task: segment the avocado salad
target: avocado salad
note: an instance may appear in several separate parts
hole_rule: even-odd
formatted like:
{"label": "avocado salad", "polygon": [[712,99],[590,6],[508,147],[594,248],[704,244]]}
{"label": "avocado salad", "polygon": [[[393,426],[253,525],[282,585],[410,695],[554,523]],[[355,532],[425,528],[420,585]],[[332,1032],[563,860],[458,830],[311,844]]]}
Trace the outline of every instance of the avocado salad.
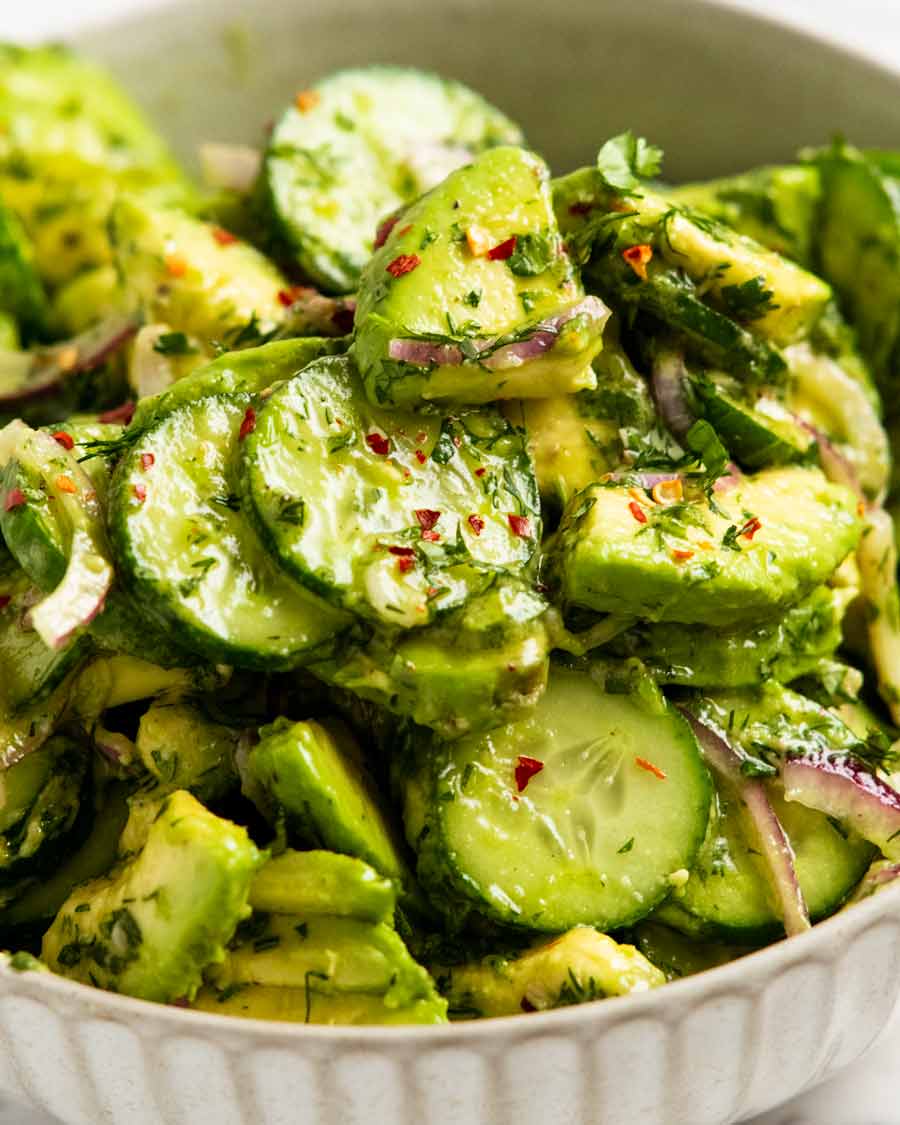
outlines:
{"label": "avocado salad", "polygon": [[65,48],[0,46],[0,940],[8,969],[51,972],[119,994],[212,1013],[315,1024],[426,1024],[543,1010],[652,989],[787,937],[887,886],[900,874],[900,628],[891,447],[900,436],[900,154],[834,145],[800,152],[795,163],[677,187],[664,182],[661,150],[630,132],[599,141],[592,164],[555,176],[512,121],[471,89],[434,75],[387,65],[341,71],[297,92],[259,147],[204,143],[196,183],[109,75]]}

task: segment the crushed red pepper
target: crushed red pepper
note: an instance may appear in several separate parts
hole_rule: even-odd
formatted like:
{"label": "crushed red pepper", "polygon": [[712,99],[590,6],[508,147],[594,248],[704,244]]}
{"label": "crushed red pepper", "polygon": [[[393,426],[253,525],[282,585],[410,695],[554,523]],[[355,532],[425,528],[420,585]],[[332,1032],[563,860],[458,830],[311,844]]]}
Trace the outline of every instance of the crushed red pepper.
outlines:
{"label": "crushed red pepper", "polygon": [[514,773],[517,789],[519,793],[523,792],[532,778],[544,769],[544,763],[537,759],[531,757],[519,755]]}
{"label": "crushed red pepper", "polygon": [[65,449],[71,451],[74,447],[74,440],[71,435],[64,431],[59,431],[52,434],[54,440]]}
{"label": "crushed red pepper", "polygon": [[648,280],[647,267],[653,256],[653,248],[648,244],[639,244],[625,249],[622,253],[622,257],[642,282]]}
{"label": "crushed red pepper", "polygon": [[386,266],[386,270],[396,279],[415,270],[421,263],[421,259],[415,254],[409,255],[400,255],[394,259]]}
{"label": "crushed red pepper", "polygon": [[376,250],[380,249],[386,242],[391,232],[399,220],[399,214],[392,214],[381,221],[377,228],[373,248]]}
{"label": "crushed red pepper", "polygon": [[238,440],[243,441],[247,437],[255,430],[257,417],[255,411],[252,407],[248,407],[242,420],[238,435]]}
{"label": "crushed red pepper", "polygon": [[415,559],[407,556],[402,556],[397,559],[397,569],[402,573],[408,573],[415,565]]}
{"label": "crushed red pepper", "polygon": [[475,535],[479,537],[485,525],[485,522],[483,518],[476,514],[472,514],[468,518],[467,522]]}
{"label": "crushed red pepper", "polygon": [[660,780],[666,780],[666,773],[653,763],[642,757],[639,756],[635,758],[635,764],[643,770],[650,773]]}
{"label": "crushed red pepper", "polygon": [[436,510],[422,509],[417,509],[413,513],[422,530],[429,531],[434,528],[441,516],[441,512]]}
{"label": "crushed red pepper", "polygon": [[133,495],[138,501],[142,503],[146,500],[147,492],[146,487],[140,483],[133,486]]}
{"label": "crushed red pepper", "polygon": [[628,506],[629,510],[636,521],[642,524],[646,524],[648,521],[647,515],[639,504],[635,501],[631,501]]}
{"label": "crushed red pepper", "polygon": [[416,448],[415,452],[415,456],[419,464],[424,464],[427,459],[425,453],[421,450]]}
{"label": "crushed red pepper", "polygon": [[146,452],[141,454],[140,460],[142,469],[149,470],[155,463],[155,455],[152,453]]}
{"label": "crushed red pepper", "polygon": [[504,261],[510,258],[515,250],[517,239],[516,235],[511,237],[496,245],[487,252],[487,259],[494,261]]}
{"label": "crushed red pepper", "polygon": [[508,514],[508,521],[510,529],[515,536],[522,538],[531,538],[532,534],[530,520],[526,517],[514,514]]}
{"label": "crushed red pepper", "polygon": [[365,436],[365,441],[370,450],[377,455],[386,457],[390,449],[390,439],[384,435],[375,432],[371,432]]}
{"label": "crushed red pepper", "polygon": [[741,536],[751,541],[754,535],[761,529],[762,525],[760,520],[755,516],[746,521],[738,533]]}
{"label": "crushed red pepper", "polygon": [[212,235],[217,244],[224,247],[235,243],[239,240],[236,235],[224,228],[217,226],[213,228]]}

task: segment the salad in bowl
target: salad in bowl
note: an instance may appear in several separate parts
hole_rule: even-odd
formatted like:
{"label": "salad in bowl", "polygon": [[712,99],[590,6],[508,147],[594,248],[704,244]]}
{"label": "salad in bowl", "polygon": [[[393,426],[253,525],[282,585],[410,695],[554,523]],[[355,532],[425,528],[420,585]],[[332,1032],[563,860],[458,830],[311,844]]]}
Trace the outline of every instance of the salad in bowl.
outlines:
{"label": "salad in bowl", "polygon": [[232,1016],[318,1024],[425,1024],[538,1011],[652,989],[783,939],[877,891],[900,874],[900,791],[893,785],[900,709],[900,614],[891,494],[892,419],[900,370],[900,155],[836,144],[723,180],[675,186],[665,182],[660,150],[631,132],[600,139],[591,165],[551,171],[515,122],[463,84],[407,68],[345,69],[296,94],[261,147],[203,145],[203,184],[190,182],[153,129],[105,73],[63,48],[0,48],[0,651],[0,938],[15,968],[47,972],[132,997]]}

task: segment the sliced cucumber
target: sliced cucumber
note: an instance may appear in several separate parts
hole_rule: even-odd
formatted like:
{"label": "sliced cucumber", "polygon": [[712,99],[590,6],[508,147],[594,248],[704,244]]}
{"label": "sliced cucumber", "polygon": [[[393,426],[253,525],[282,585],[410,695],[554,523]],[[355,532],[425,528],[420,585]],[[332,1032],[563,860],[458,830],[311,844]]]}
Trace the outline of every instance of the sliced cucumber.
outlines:
{"label": "sliced cucumber", "polygon": [[523,438],[496,410],[469,411],[450,417],[391,413],[368,404],[351,359],[338,357],[316,361],[267,399],[242,450],[248,505],[265,544],[293,578],[336,605],[398,627],[420,626],[481,590],[498,571],[519,571],[531,559],[540,537],[540,509],[532,467]]}
{"label": "sliced cucumber", "polygon": [[302,94],[274,127],[266,154],[260,187],[264,202],[274,221],[276,238],[283,242],[301,270],[329,292],[353,292],[372,249],[378,223],[397,208],[412,201],[477,152],[494,145],[521,143],[521,131],[495,108],[462,84],[410,69],[378,66],[338,72]]}
{"label": "sliced cucumber", "polygon": [[347,728],[339,720],[307,721],[294,724],[283,718],[261,731],[261,740],[251,753],[246,770],[253,783],[251,793],[263,792],[262,808],[286,817],[289,829],[305,843],[361,858],[398,885],[409,884],[409,871],[373,783],[364,765],[362,752]]}
{"label": "sliced cucumber", "polygon": [[828,483],[818,470],[796,467],[768,469],[715,496],[715,509],[706,499],[661,505],[638,501],[636,489],[610,485],[592,485],[571,499],[548,561],[548,575],[569,605],[660,621],[722,625],[756,624],[762,617],[778,614],[827,580],[857,544],[862,528],[856,497],[846,488]]}
{"label": "sliced cucumber", "polygon": [[636,626],[615,639],[609,646],[610,651],[620,656],[639,657],[660,683],[713,688],[741,687],[771,680],[786,683],[815,671],[823,657],[831,656],[842,643],[841,623],[849,601],[856,596],[855,591],[820,587],[805,599],[784,611],[782,615],[744,629],[712,631],[705,627],[668,624],[649,624]]}
{"label": "sliced cucumber", "polygon": [[[179,628],[179,641],[217,661],[258,668],[290,667],[322,654],[333,638],[348,623],[341,615],[298,588],[277,571],[237,509],[237,469],[239,433],[251,409],[249,397],[216,396],[189,403],[166,416],[139,441],[118,466],[110,497],[110,531],[124,583],[150,616]],[[154,456],[149,468],[146,455]]]}
{"label": "sliced cucumber", "polygon": [[696,378],[691,385],[701,415],[709,421],[736,460],[746,469],[752,470],[815,458],[814,436],[795,421],[776,399],[763,395],[751,404],[743,402],[719,383],[707,378]]}
{"label": "sliced cucumber", "polygon": [[418,771],[408,781],[405,800],[407,834],[419,853],[418,877],[436,904],[458,919],[463,905],[503,922],[554,932],[583,923],[607,930],[627,925],[648,913],[672,890],[671,875],[691,867],[706,830],[711,785],[691,731],[676,711],[666,706],[654,714],[627,695],[608,695],[585,673],[554,667],[548,690],[530,717],[486,735],[425,747]]}
{"label": "sliced cucumber", "polygon": [[596,297],[585,298],[576,271],[560,237],[552,205],[547,167],[532,152],[506,146],[486,152],[410,206],[366,266],[361,277],[353,350],[371,402],[392,406],[414,406],[426,400],[480,403],[497,399],[551,397],[595,386],[591,362],[602,346],[602,332],[610,310]]}
{"label": "sliced cucumber", "polygon": [[[675,929],[756,944],[778,936],[784,931],[769,889],[770,885],[762,860],[750,841],[752,837],[745,829],[739,799],[720,785],[716,807],[704,845],[688,882],[659,913],[659,918]],[[786,801],[772,786],[768,796],[794,850],[796,871],[811,918],[815,921],[833,912],[846,900],[867,869],[876,852],[870,844],[837,825],[823,814]]]}

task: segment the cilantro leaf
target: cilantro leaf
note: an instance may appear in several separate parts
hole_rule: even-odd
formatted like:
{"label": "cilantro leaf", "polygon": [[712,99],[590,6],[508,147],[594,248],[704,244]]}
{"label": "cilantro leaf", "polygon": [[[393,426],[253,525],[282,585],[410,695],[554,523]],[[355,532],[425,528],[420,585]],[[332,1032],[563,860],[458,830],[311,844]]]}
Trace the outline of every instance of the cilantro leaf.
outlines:
{"label": "cilantro leaf", "polygon": [[541,274],[550,266],[555,256],[555,247],[552,237],[543,233],[528,233],[517,237],[515,248],[507,263],[509,269],[517,276],[528,277]]}
{"label": "cilantro leaf", "polygon": [[702,461],[704,468],[704,487],[708,490],[724,473],[730,460],[730,456],[715,430],[707,421],[702,419],[693,423],[685,438],[686,446]]}
{"label": "cilantro leaf", "polygon": [[727,313],[739,320],[748,321],[758,319],[777,308],[772,299],[774,295],[773,291],[765,287],[765,278],[758,276],[739,284],[722,286],[721,299]]}
{"label": "cilantro leaf", "polygon": [[162,333],[153,345],[153,350],[162,355],[181,356],[195,353],[197,349],[191,345],[185,333],[180,331]]}
{"label": "cilantro leaf", "polygon": [[639,186],[640,179],[657,175],[660,169],[663,155],[662,150],[650,144],[643,138],[635,136],[628,131],[608,140],[601,148],[597,157],[596,167],[601,177],[610,188],[620,191],[630,191]]}

